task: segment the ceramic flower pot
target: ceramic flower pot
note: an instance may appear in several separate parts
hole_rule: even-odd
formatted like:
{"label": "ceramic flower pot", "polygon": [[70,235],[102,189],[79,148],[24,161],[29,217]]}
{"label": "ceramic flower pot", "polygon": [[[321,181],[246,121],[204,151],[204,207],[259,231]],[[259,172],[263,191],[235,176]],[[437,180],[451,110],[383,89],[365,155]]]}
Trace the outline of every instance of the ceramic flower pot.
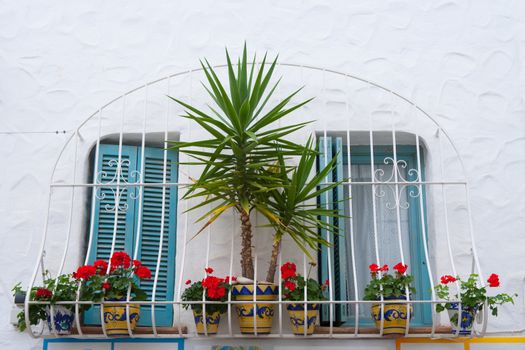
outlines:
{"label": "ceramic flower pot", "polygon": [[[404,303],[387,303],[389,304],[384,304],[383,313],[381,313],[381,304],[373,304],[371,314],[377,328],[380,329],[381,325],[381,320],[384,319],[383,324],[383,335],[400,335],[405,334],[408,316],[408,306]],[[406,296],[396,296],[392,297],[384,298],[384,300],[392,301],[401,300],[406,300]],[[410,319],[413,315],[413,309],[411,304],[410,307]]]}
{"label": "ceramic flower pot", "polygon": [[254,316],[257,334],[267,334],[271,333],[274,313],[274,304],[265,303],[265,301],[275,301],[277,298],[278,286],[273,284],[258,284],[256,288],[256,307],[254,311],[254,288],[253,284],[246,285],[240,284],[235,284],[232,289],[232,294],[237,301],[246,301],[246,304],[236,304],[237,314],[239,318],[240,328],[242,334],[255,334]]}
{"label": "ceramic flower pot", "polygon": [[220,311],[212,312],[206,312],[206,326],[204,323],[204,319],[203,315],[202,310],[197,311],[193,309],[193,313],[197,331],[197,333],[201,335],[205,335],[205,328],[208,335],[213,335],[217,334],[220,321],[221,315]]}
{"label": "ceramic flower pot", "polygon": [[291,326],[293,333],[300,336],[304,335],[305,325],[306,323],[306,335],[310,335],[313,334],[314,329],[316,321],[318,316],[319,310],[319,304],[308,304],[307,306],[306,319],[305,323],[305,313],[304,304],[288,304],[287,308],[290,318]]}
{"label": "ceramic flower pot", "polygon": [[[107,303],[103,305],[103,315],[105,328],[108,335],[128,335],[128,331],[127,322],[128,317],[125,303],[124,304]],[[135,304],[129,304],[129,319],[130,327],[132,331],[134,330],[138,321],[140,317],[140,307]]]}
{"label": "ceramic flower pot", "polygon": [[[53,320],[54,328],[57,334],[63,335],[67,335],[71,333],[72,328],[74,319],[74,312],[68,308],[62,305],[53,305]],[[49,306],[46,310],[48,327],[51,332],[52,328],[52,323],[50,311]]]}
{"label": "ceramic flower pot", "polygon": [[458,328],[458,323],[459,307],[458,303],[450,303],[447,309],[452,329],[452,333],[455,334],[466,335],[470,335],[473,327],[474,322],[478,309],[461,305],[461,318],[460,323]]}

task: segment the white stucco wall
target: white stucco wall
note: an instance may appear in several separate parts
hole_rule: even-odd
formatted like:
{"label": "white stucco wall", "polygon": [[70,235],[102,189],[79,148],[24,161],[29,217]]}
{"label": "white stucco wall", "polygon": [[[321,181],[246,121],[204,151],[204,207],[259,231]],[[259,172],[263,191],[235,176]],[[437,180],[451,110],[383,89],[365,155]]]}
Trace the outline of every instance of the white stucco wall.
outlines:
{"label": "white stucco wall", "polygon": [[[224,45],[237,54],[245,39],[253,51],[280,54],[281,61],[326,67],[352,73],[377,81],[411,99],[433,115],[452,137],[465,161],[468,179],[471,184],[471,202],[481,264],[485,272],[500,272],[504,291],[521,293],[515,308],[502,308],[500,318],[490,320],[491,331],[520,331],[524,328],[523,283],[525,272],[523,265],[525,190],[522,182],[525,171],[525,79],[522,64],[525,58],[525,4],[518,1],[492,2],[439,1],[338,2],[327,4],[321,1],[257,2],[228,1],[220,4],[212,1],[176,3],[166,1],[149,4],[134,2],[92,2],[78,3],[56,2],[5,2],[0,7],[0,155],[3,164],[0,174],[0,260],[4,268],[0,278],[0,346],[4,349],[40,349],[42,344],[16,332],[8,322],[12,301],[10,289],[18,281],[27,281],[33,268],[44,222],[50,171],[67,134],[28,134],[19,132],[70,130],[109,100],[132,88],[165,75],[195,67],[199,58],[205,57],[216,63],[224,63]],[[371,343],[380,348],[382,343]]]}

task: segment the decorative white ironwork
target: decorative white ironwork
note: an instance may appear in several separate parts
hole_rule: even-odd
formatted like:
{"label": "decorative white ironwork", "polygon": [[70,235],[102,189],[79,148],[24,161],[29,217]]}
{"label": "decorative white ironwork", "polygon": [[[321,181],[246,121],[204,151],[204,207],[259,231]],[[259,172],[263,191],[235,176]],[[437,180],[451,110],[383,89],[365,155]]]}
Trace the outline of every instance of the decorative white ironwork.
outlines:
{"label": "decorative white ironwork", "polygon": [[[331,132],[345,135],[349,182],[344,183],[351,197],[353,186],[372,186],[373,236],[375,260],[380,263],[379,229],[377,223],[379,209],[376,198],[386,196],[384,186],[391,190],[394,201],[386,204],[386,209],[396,211],[396,227],[401,260],[405,259],[401,230],[400,212],[417,203],[420,221],[425,263],[432,290],[431,300],[405,300],[406,304],[427,304],[432,306],[433,319],[431,331],[421,336],[441,337],[450,335],[437,334],[437,326],[440,322],[433,307],[440,302],[433,291],[436,266],[432,265],[427,239],[429,234],[425,214],[423,192],[430,191],[440,197],[443,207],[440,213],[443,217],[434,219],[444,224],[431,233],[446,236],[449,263],[453,273],[458,274],[457,261],[451,237],[451,228],[455,215],[447,205],[450,194],[447,189],[464,190],[469,236],[472,246],[473,269],[483,278],[476,250],[470,210],[468,183],[464,177],[457,179],[447,178],[445,155],[454,157],[459,171],[464,173],[464,166],[455,146],[447,134],[429,114],[408,99],[378,84],[356,76],[322,68],[281,63],[278,68],[293,73],[299,71],[300,85],[312,86],[320,96],[321,108],[327,107],[331,99],[329,92],[345,91],[342,112],[346,123],[329,123],[328,118],[320,118],[321,122],[312,126],[313,130],[326,138]],[[65,244],[57,276],[63,271],[72,235],[80,238],[83,233],[72,223],[81,222],[82,195],[79,190],[90,189],[93,197],[104,201],[110,194],[114,198],[103,209],[114,214],[113,235],[111,253],[115,250],[118,216],[128,209],[126,196],[139,203],[138,216],[142,217],[142,204],[145,187],[162,187],[162,210],[159,248],[153,286],[153,298],[140,304],[151,305],[152,334],[140,336],[164,337],[183,336],[182,325],[188,318],[182,307],[181,295],[184,272],[190,269],[187,250],[190,244],[188,203],[179,206],[183,232],[177,235],[184,241],[177,246],[183,250],[178,252],[180,267],[174,280],[174,300],[157,300],[156,295],[166,215],[166,188],[181,188],[189,184],[193,168],[179,169],[179,174],[188,174],[188,181],[167,182],[167,151],[164,151],[162,183],[144,183],[144,150],[147,142],[155,142],[165,148],[174,127],[181,137],[190,137],[199,132],[195,125],[178,123],[176,127],[169,124],[173,113],[167,100],[152,103],[152,95],[163,97],[175,90],[178,95],[184,92],[178,89],[189,88],[189,100],[194,98],[193,85],[194,75],[202,69],[195,69],[167,76],[139,87],[109,102],[84,121],[69,138],[60,153],[51,176],[46,218],[40,251],[34,271],[29,282],[29,289],[35,285],[38,274],[44,270],[44,253],[54,231],[50,227],[53,205],[63,202],[53,196],[59,191],[70,191],[69,205],[65,233],[68,237],[57,240]],[[335,300],[333,286],[329,285],[329,301],[309,301],[306,289],[303,301],[305,305],[315,303],[329,306],[329,325],[327,334],[315,333],[313,337],[326,338],[381,337],[384,329],[383,318],[377,334],[361,333],[359,308],[375,302],[360,300],[357,272],[356,257],[359,253],[355,246],[353,227],[353,202],[349,197],[348,206],[352,280],[354,293],[354,300]],[[113,137],[113,143],[118,143],[118,159],[111,159],[107,164],[116,170],[109,180],[110,172],[93,170],[93,183],[78,182],[77,167],[85,163],[89,152],[82,154],[80,145],[84,140],[95,142],[94,155],[95,164],[99,164],[101,140],[103,136]],[[398,137],[404,136],[395,115],[405,115],[424,124],[414,126],[409,134],[417,153],[417,167],[409,169],[406,161],[397,157]],[[371,172],[371,182],[352,182],[351,147],[354,143],[363,144],[363,138],[369,141]],[[352,101],[352,96],[365,91],[379,92],[382,99],[390,100],[390,118],[385,122],[375,117],[372,108],[359,110],[362,106]],[[135,135],[134,144],[141,144],[141,170],[131,170],[128,175],[134,182],[123,176],[123,168],[130,169],[130,160],[122,158],[122,147],[128,134]],[[351,333],[343,334],[334,331],[334,308],[338,305],[353,306],[355,327]],[[391,133],[392,156],[384,158],[383,164],[391,166],[392,172],[386,175],[384,169],[374,167],[375,148],[385,131]],[[178,330],[172,334],[160,334],[156,322],[155,305],[173,305],[173,324]],[[436,179],[422,180],[422,142],[420,138],[425,138],[425,144],[440,172]],[[278,319],[277,333],[264,338],[295,337],[286,331],[283,320],[286,316],[283,306],[294,302],[284,301],[280,290],[278,300],[266,302],[277,305]],[[82,329],[79,305],[96,303],[80,301],[80,286],[75,300],[57,303],[61,305],[74,304],[77,329],[80,337],[108,337],[103,322],[100,335],[85,335]],[[246,337],[236,332],[232,318],[233,306],[240,303],[228,296],[227,333],[215,337],[234,338]],[[229,244],[223,245],[229,252],[229,276],[233,275],[236,232],[234,223]],[[192,261],[194,265],[208,266],[213,228],[209,225],[206,236],[204,265]],[[95,233],[92,221],[89,230],[85,263],[87,263]],[[71,167],[70,177],[61,178],[57,170],[62,161]],[[334,280],[333,255],[328,253],[328,272],[330,280]],[[31,300],[28,292],[24,306],[28,324],[29,305],[43,303]],[[344,80],[346,88],[331,88],[327,83],[334,84],[335,78]],[[142,230],[138,223],[134,258],[136,258]],[[138,95],[143,96],[143,101],[135,104],[126,101]],[[486,332],[487,317],[483,317],[480,335]],[[132,106],[143,106],[143,113],[134,113]],[[405,113],[395,113],[396,106],[406,107]],[[306,274],[307,259],[303,254],[303,273]],[[189,303],[206,305],[218,302],[200,301]],[[120,302],[129,308],[130,292],[125,300]],[[42,335],[28,327],[28,332],[35,337]],[[129,337],[134,335],[128,319],[127,325]],[[69,153],[73,153],[73,165],[67,162]],[[381,309],[390,301],[380,299]],[[405,334],[414,337],[407,325]],[[285,258],[279,254],[278,260],[281,265]],[[255,274],[260,265],[255,258]],[[348,87],[350,83],[355,85],[353,91]],[[225,66],[217,66],[217,70],[224,70]],[[116,102],[123,102],[120,110]],[[329,234],[326,240],[334,241]],[[93,205],[90,215],[95,215]],[[428,130],[427,136],[420,136]],[[177,90],[172,87],[177,82]]]}

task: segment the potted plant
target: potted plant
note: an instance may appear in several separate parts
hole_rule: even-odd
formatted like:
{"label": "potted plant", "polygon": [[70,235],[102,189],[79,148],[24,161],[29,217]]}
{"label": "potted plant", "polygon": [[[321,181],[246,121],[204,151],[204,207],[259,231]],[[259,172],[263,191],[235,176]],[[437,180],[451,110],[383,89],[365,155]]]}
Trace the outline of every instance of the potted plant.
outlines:
{"label": "potted plant", "polygon": [[[285,140],[288,135],[302,128],[308,122],[281,126],[280,121],[292,112],[306,104],[309,100],[290,106],[290,102],[299,90],[288,96],[274,106],[267,106],[278,84],[269,85],[277,60],[266,69],[266,55],[258,69],[254,59],[250,68],[245,47],[235,69],[226,52],[229,88],[225,86],[207,61],[201,63],[209,85],[206,89],[217,107],[210,107],[210,112],[205,112],[177,99],[172,98],[186,109],[183,117],[194,121],[211,135],[207,140],[173,142],[173,148],[187,154],[193,160],[187,164],[202,166],[203,170],[198,178],[194,179],[184,195],[185,199],[198,198],[201,202],[189,210],[209,205],[211,209],[198,220],[205,221],[198,234],[229,209],[233,209],[238,214],[241,231],[241,267],[242,275],[232,290],[232,295],[237,299],[248,303],[236,305],[243,334],[254,334],[254,323],[258,334],[270,333],[272,326],[273,304],[263,302],[276,300],[277,286],[273,283],[282,234],[291,234],[293,239],[308,254],[307,245],[316,249],[319,243],[327,243],[318,236],[318,229],[315,225],[318,215],[323,215],[315,203],[308,212],[299,202],[299,198],[311,199],[331,188],[325,185],[318,191],[317,186],[330,170],[334,163],[322,170],[325,175],[312,182],[306,181],[315,161],[316,152],[308,147]],[[266,217],[275,229],[273,240],[274,247],[266,282],[257,282],[254,274],[251,215],[255,211]],[[304,172],[296,171],[296,183],[292,183],[286,175],[294,168],[284,164],[285,157],[299,156],[303,158]],[[303,189],[300,196],[281,195],[288,185]],[[286,202],[288,200],[287,219],[278,211]],[[292,214],[305,215],[305,224],[301,227],[302,220]],[[254,311],[254,293],[256,301],[260,301]]]}
{"label": "potted plant", "polygon": [[404,302],[398,302],[407,300],[407,295],[410,296],[415,293],[415,289],[410,285],[413,281],[413,277],[406,273],[408,266],[400,262],[393,267],[395,274],[388,274],[389,267],[386,265],[380,266],[372,263],[369,267],[372,279],[366,287],[364,294],[364,300],[378,301],[382,299],[387,303],[373,303],[371,312],[375,325],[379,330],[381,326],[381,322],[383,322],[383,335],[393,335],[404,334],[406,330],[408,315],[412,318],[413,314],[412,305],[408,305]]}
{"label": "potted plant", "polygon": [[[29,321],[30,325],[36,325],[41,321],[47,321],[50,331],[54,328],[57,334],[64,335],[70,334],[74,319],[74,305],[62,304],[57,304],[57,302],[69,301],[73,302],[76,298],[77,284],[70,274],[63,274],[55,278],[51,278],[48,271],[46,271],[43,286],[33,287],[31,291],[30,300],[43,302],[47,302],[50,304],[31,304],[29,307]],[[25,311],[23,310],[17,314],[17,328],[21,331],[26,330]],[[19,296],[25,296],[26,292],[22,290],[20,282],[12,289],[15,299]],[[51,308],[54,311],[51,318]]]}
{"label": "potted plant", "polygon": [[[283,291],[283,300],[288,301],[296,301],[297,303],[288,304],[287,308],[290,318],[292,330],[295,335],[309,335],[313,334],[314,328],[319,312],[319,304],[313,303],[308,303],[305,314],[305,288],[307,295],[307,301],[319,301],[327,299],[322,295],[328,284],[328,279],[323,285],[309,277],[312,268],[315,264],[310,262],[310,267],[306,279],[301,275],[296,273],[296,264],[288,262],[281,266],[281,274],[282,282],[281,287]],[[305,324],[306,326],[306,334],[305,331]]]}
{"label": "potted plant", "polygon": [[[474,319],[477,314],[482,311],[483,307],[488,307],[491,311],[492,315],[497,316],[498,310],[497,306],[509,302],[514,303],[513,299],[510,295],[503,293],[492,296],[488,296],[486,287],[478,284],[479,275],[475,274],[470,274],[467,280],[463,280],[458,276],[445,275],[441,277],[441,283],[435,287],[437,296],[441,299],[449,301],[443,304],[436,304],[436,311],[441,312],[447,309],[452,328],[453,334],[470,335],[471,333]],[[490,288],[500,287],[499,275],[492,273],[487,281]],[[459,286],[459,291],[451,294],[449,283],[457,282]],[[461,320],[457,320],[460,313],[459,308],[461,303]]]}
{"label": "potted plant", "polygon": [[[230,282],[235,282],[236,278],[227,276],[224,278],[219,278],[211,275],[213,271],[212,267],[205,268],[206,277],[200,281],[192,283],[190,279],[185,282],[188,286],[182,295],[182,301],[190,302],[209,301],[226,302],[228,299],[228,293],[231,288]],[[227,308],[227,304],[205,304],[205,319],[203,315],[204,304],[195,303],[187,304],[183,304],[183,308],[187,310],[190,306],[193,312],[197,333],[203,335],[213,335],[217,333],[222,313],[226,312]]]}
{"label": "potted plant", "polygon": [[[130,256],[125,252],[114,252],[109,261],[109,267],[107,261],[103,260],[97,260],[91,265],[80,266],[73,275],[74,278],[82,281],[82,300],[87,300],[95,302],[105,301],[102,303],[103,313],[103,321],[108,335],[128,335],[127,318],[129,321],[131,330],[134,330],[140,317],[140,307],[138,303],[127,304],[121,303],[111,303],[111,301],[126,301],[129,292],[129,300],[136,301],[141,301],[146,300],[147,294],[137,285],[139,280],[151,278],[151,271],[138,260],[131,261]],[[129,316],[126,309],[129,308]]]}

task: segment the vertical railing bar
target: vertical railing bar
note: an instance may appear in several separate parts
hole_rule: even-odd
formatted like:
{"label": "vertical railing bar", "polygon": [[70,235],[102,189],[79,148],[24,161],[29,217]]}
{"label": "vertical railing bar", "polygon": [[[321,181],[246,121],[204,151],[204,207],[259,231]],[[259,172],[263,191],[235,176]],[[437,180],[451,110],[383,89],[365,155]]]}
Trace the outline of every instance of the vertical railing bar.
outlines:
{"label": "vertical railing bar", "polygon": [[303,335],[306,336],[307,335],[308,325],[308,295],[307,290],[308,288],[306,287],[308,282],[307,280],[309,276],[307,276],[306,259],[306,255],[303,251],[303,278],[305,279],[304,296],[304,318],[303,320],[304,324],[303,331]]}
{"label": "vertical railing bar", "polygon": [[[96,194],[98,190],[97,186],[92,186],[92,200],[93,202],[91,208],[90,225],[89,236],[88,240],[86,256],[84,262],[84,266],[88,263],[91,252],[91,248],[94,234],[94,224],[95,208],[94,201],[96,201]],[[98,114],[98,135],[96,140],[95,151],[94,167],[93,172],[93,183],[95,184],[99,183],[98,174],[97,170],[100,152],[101,126],[102,113],[102,109],[99,109]],[[80,313],[78,301],[80,300],[80,293],[82,282],[83,281],[79,280],[76,294],[75,313],[75,318],[78,332],[80,337],[84,336],[81,328],[80,319]]]}
{"label": "vertical railing bar", "polygon": [[[209,256],[210,252],[211,236],[211,224],[206,228],[207,233],[206,244],[205,265],[205,269],[209,267]],[[203,317],[204,335],[208,337],[207,327],[206,306],[205,302],[204,304],[203,302]],[[203,293],[202,300],[206,302],[206,290],[207,289],[203,288]],[[204,278],[206,278],[207,274],[207,272],[204,273]],[[212,205],[206,205],[209,209]]]}
{"label": "vertical railing bar", "polygon": [[[148,90],[149,86],[147,83],[144,88],[145,92],[142,133],[141,138],[141,168],[139,174],[135,173],[135,178],[139,177],[138,181],[144,184],[145,160],[145,149],[146,127],[147,114],[148,96]],[[133,259],[138,259],[139,246],[141,241],[142,231],[142,220],[143,198],[144,186],[139,186],[139,188],[133,190],[138,191],[137,202],[138,200],[138,209],[135,246],[133,253]],[[131,296],[131,283],[128,287],[126,298],[127,303],[126,306],[126,315],[130,315],[130,304],[129,304]],[[127,316],[126,321],[129,336],[134,337],[131,327],[130,319]]]}
{"label": "vertical railing bar", "polygon": [[[185,264],[186,248],[187,244],[188,220],[188,209],[189,207],[188,200],[185,200],[185,209],[184,236],[184,240],[182,256],[181,261],[181,270],[179,278],[179,282],[177,296],[177,300],[180,304],[181,300],[182,284]],[[192,82],[193,70],[189,70],[190,84],[189,83],[190,95],[190,102],[192,102]],[[181,323],[181,315],[182,309],[179,305],[179,311],[178,320],[179,324],[178,326],[179,336],[182,336]],[[188,139],[191,140],[191,123],[189,119],[187,121],[187,127]],[[191,180],[191,176],[190,171],[191,170],[190,165],[186,165],[186,171],[188,180]]]}
{"label": "vertical railing bar", "polygon": [[[113,255],[115,249],[118,224],[118,219],[120,200],[120,184],[122,168],[122,157],[123,137],[123,133],[125,110],[125,105],[126,99],[127,98],[123,97],[122,102],[123,103],[121,120],[120,125],[118,152],[116,175],[115,203],[114,210],[115,208],[114,223],[112,241],[110,253],[109,258]],[[108,264],[106,273],[108,274],[110,272],[111,264]],[[129,169],[128,171],[128,177],[129,175]]]}
{"label": "vertical railing bar", "polygon": [[[470,237],[471,239],[473,259],[477,269],[478,275],[478,279],[482,287],[486,285],[484,277],[481,268],[477,252],[474,234],[472,215],[471,205],[470,200],[470,190],[468,184],[465,184],[466,202],[467,212],[469,228]],[[488,317],[483,317],[483,323],[482,327],[481,336],[484,336],[486,332]],[[473,335],[474,331],[474,326],[472,329],[471,336]],[[485,314],[487,313],[486,306],[485,308]]]}
{"label": "vertical railing bar", "polygon": [[[394,102],[394,97],[392,92],[390,92],[390,99],[391,103],[390,110],[392,125],[392,133],[393,155],[393,171],[395,183],[394,189],[395,191],[396,222],[398,237],[399,248],[400,250],[401,262],[404,266],[405,262],[403,244],[401,230],[400,207],[401,203],[400,188],[398,183],[399,181],[400,174],[398,174],[399,171],[397,155],[397,145],[395,121]],[[407,316],[405,330],[405,336],[408,336],[409,332],[411,314],[410,309],[410,304],[406,303]],[[405,287],[406,300],[410,302],[410,290],[408,284]],[[410,170],[407,168],[407,175]]]}
{"label": "vertical railing bar", "polygon": [[[234,284],[233,277],[233,261],[234,249],[236,221],[235,215],[232,210],[232,229],[230,254],[229,271],[230,284]],[[230,289],[228,293],[228,332],[231,337],[233,335],[232,326],[231,308],[232,294],[232,289]]]}
{"label": "vertical railing bar", "polygon": [[[66,231],[67,233],[65,241],[65,245],[64,250],[59,267],[55,280],[55,284],[52,293],[54,294],[58,286],[59,278],[62,273],[64,267],[67,254],[69,247],[70,238],[71,234],[72,220],[74,211],[73,211],[75,195],[75,188],[71,188],[71,194],[70,207],[69,214],[68,227]],[[78,156],[79,130],[77,129],[75,132],[75,147],[74,154],[73,177],[73,183],[76,183],[77,160]],[[54,336],[58,336],[56,329],[54,319],[54,305],[50,304],[49,306],[51,326],[51,331]]]}
{"label": "vertical railing bar", "polygon": [[[373,222],[374,240],[376,260],[378,265],[381,265],[379,252],[378,233],[377,223],[376,200],[376,192],[377,188],[375,182],[375,174],[374,153],[373,128],[372,112],[370,112],[369,117],[369,134],[370,146],[371,168],[372,195],[373,213]],[[384,299],[382,291],[382,285],[380,285],[380,315],[381,319],[380,324],[380,336],[384,335],[383,334],[384,326]],[[382,274],[381,271],[377,272],[380,278]]]}
{"label": "vertical railing bar", "polygon": [[[454,260],[454,255],[452,252],[452,243],[450,239],[450,234],[448,218],[447,199],[447,195],[444,184],[441,184],[441,194],[443,198],[443,212],[445,216],[445,232],[447,240],[448,253],[452,267],[452,272],[456,278],[458,273],[457,274],[456,264]],[[441,175],[441,179],[443,179],[445,175],[444,168],[443,147],[441,139],[441,129],[438,129],[438,136],[440,168]],[[460,329],[461,321],[461,313],[459,313],[458,318],[457,329]],[[461,289],[459,281],[454,282],[458,291]],[[437,317],[434,313],[436,308],[432,307],[433,323],[435,322],[434,318]],[[458,304],[458,311],[462,310],[461,309],[461,300]],[[455,337],[459,337],[459,332],[455,333]],[[432,299],[435,300],[435,295],[433,292]],[[417,140],[418,144],[419,142],[419,138],[416,134]],[[418,145],[418,151],[419,149],[419,144]]]}
{"label": "vertical railing bar", "polygon": [[[333,337],[333,325],[334,321],[333,316],[333,302],[332,304],[334,298],[332,284],[334,283],[330,283],[328,287],[329,291],[329,298],[330,302],[329,307],[329,335]],[[324,167],[328,166],[328,157],[327,132],[326,118],[323,118],[323,132],[324,140],[323,151],[325,155],[324,160],[325,162]],[[332,274],[332,267],[331,256],[332,254],[330,248],[327,248],[327,263],[329,280],[334,281]],[[322,72],[322,98],[323,106],[326,102],[325,79],[325,69]],[[330,199],[327,191],[325,194],[325,209],[329,210],[330,205],[329,202]],[[326,230],[326,239],[329,245],[331,244],[330,232]],[[329,226],[330,222],[330,218],[326,215],[326,222]],[[328,174],[325,178],[324,182],[327,183],[329,179],[328,180]]]}
{"label": "vertical railing bar", "polygon": [[[357,273],[355,257],[355,247],[353,225],[353,208],[352,187],[351,154],[351,144],[350,121],[350,115],[349,111],[348,98],[345,98],[345,105],[347,117],[347,126],[346,130],[347,142],[347,164],[348,180],[349,184],[348,188],[349,196],[348,200],[349,210],[349,222],[350,220],[349,230],[351,249],[351,254],[354,288],[355,300],[356,302],[360,299],[358,295],[359,291],[358,288]],[[356,303],[355,308],[354,335],[357,336],[359,331],[359,303]]]}
{"label": "vertical railing bar", "polygon": [[[421,184],[422,179],[423,180],[421,164],[421,156],[419,135],[416,133],[416,147],[417,169],[417,175],[419,178],[419,208],[421,220],[421,233],[423,244],[423,250],[425,254],[425,259],[427,267],[428,278],[430,282],[430,291],[432,295],[432,300],[436,300],[436,292],[434,289],[434,278],[432,274],[432,270],[430,266],[430,255],[428,251],[427,234],[425,215],[425,211],[423,201],[424,188]],[[434,304],[432,310],[432,326],[431,337],[433,337],[436,331],[436,325],[435,318],[436,320]]]}
{"label": "vertical railing bar", "polygon": [[[114,194],[114,200],[115,198],[114,207],[115,212],[114,219],[112,241],[111,248],[108,260],[109,261],[115,250],[117,232],[118,224],[118,218],[120,203],[120,184],[122,168],[122,158],[123,136],[124,120],[126,109],[126,98],[127,97],[123,96],[122,101],[122,113],[121,117],[119,137],[118,152],[116,175],[116,188]],[[101,313],[101,324],[104,335],[107,337],[103,315],[103,303],[101,303],[100,311]],[[107,268],[106,275],[109,274],[111,267],[111,263],[109,263]],[[130,175],[128,168],[128,176]]]}
{"label": "vertical railing bar", "polygon": [[280,250],[278,257],[278,262],[279,266],[278,273],[278,279],[279,283],[278,292],[278,298],[279,304],[278,302],[279,314],[279,333],[282,338],[283,335],[283,324],[282,320],[283,316],[282,303],[282,282],[281,284],[282,279],[282,275],[280,267],[282,266],[282,253]]}
{"label": "vertical railing bar", "polygon": [[256,338],[258,334],[257,325],[257,302],[256,304],[257,296],[257,278],[258,260],[257,253],[255,256],[254,268],[253,291],[253,320],[254,334]]}
{"label": "vertical railing bar", "polygon": [[[161,219],[159,243],[159,249],[158,253],[152,293],[151,315],[152,327],[153,332],[156,338],[158,335],[156,324],[155,308],[156,292],[157,288],[158,278],[162,256],[164,242],[164,238],[166,202],[166,188],[167,166],[168,144],[167,140],[168,136],[168,128],[169,106],[169,99],[166,99],[168,108],[165,117],[164,145],[163,156],[163,174],[162,179],[163,183],[162,190]],[[170,92],[169,90],[170,83],[168,78],[167,86],[168,88],[168,96]]]}

